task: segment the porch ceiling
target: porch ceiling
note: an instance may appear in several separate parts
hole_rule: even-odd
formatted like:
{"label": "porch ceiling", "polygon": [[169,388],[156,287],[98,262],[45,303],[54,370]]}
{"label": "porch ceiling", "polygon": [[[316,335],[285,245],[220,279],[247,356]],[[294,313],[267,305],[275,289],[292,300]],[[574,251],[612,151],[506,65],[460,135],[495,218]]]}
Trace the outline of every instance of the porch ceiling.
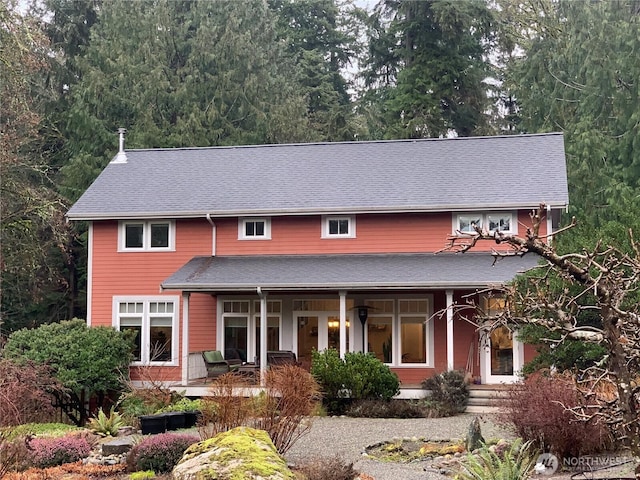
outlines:
{"label": "porch ceiling", "polygon": [[198,256],[193,258],[161,284],[161,289],[199,292],[230,292],[255,291],[258,286],[264,290],[346,290],[468,288],[477,288],[506,283],[520,273],[535,266],[539,260],[533,255],[503,259],[494,264],[492,256],[487,253],[469,253],[465,254],[363,254],[341,255],[279,255],[257,256]]}

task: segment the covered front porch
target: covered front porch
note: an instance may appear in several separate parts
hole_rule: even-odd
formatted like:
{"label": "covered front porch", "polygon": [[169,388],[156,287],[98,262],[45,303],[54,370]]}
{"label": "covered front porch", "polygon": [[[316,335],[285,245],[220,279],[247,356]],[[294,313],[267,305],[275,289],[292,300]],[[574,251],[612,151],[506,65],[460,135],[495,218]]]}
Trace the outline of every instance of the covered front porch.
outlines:
{"label": "covered front porch", "polygon": [[[336,348],[342,357],[348,352],[371,352],[396,372],[406,390],[419,386],[421,381],[437,372],[454,369],[466,371],[476,383],[505,383],[515,379],[524,359],[523,348],[509,331],[481,332],[471,320],[474,314],[456,309],[473,297],[478,305],[482,304],[481,292],[492,286],[502,284],[536,263],[528,258],[509,259],[494,265],[489,254],[402,254],[398,255],[362,255],[231,257],[195,257],[162,284],[164,290],[182,290],[180,385],[190,396],[205,388],[202,360],[190,343],[190,329],[202,330],[202,323],[206,321],[211,332],[210,349],[239,354],[244,362],[257,364],[263,373],[267,367],[266,351],[287,350],[293,351],[303,366],[310,367],[313,349]],[[203,295],[213,298],[216,306],[206,315],[191,311],[192,301]]]}

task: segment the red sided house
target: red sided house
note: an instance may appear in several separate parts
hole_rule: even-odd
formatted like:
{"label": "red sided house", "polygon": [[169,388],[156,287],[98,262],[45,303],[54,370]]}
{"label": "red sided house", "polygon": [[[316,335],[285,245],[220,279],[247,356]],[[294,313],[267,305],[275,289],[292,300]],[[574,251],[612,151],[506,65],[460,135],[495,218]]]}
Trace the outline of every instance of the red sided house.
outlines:
{"label": "red sided house", "polygon": [[466,369],[484,384],[514,381],[521,366],[534,353],[519,343],[505,327],[484,333],[449,307],[505,282],[538,262],[535,256],[507,259],[494,265],[488,242],[465,254],[439,253],[453,232],[469,230],[474,222],[488,229],[522,233],[530,223],[529,212],[543,202],[548,206],[546,229],[551,234],[569,201],[562,134],[550,134],[442,139],[198,148],[124,150],[122,136],[120,151],[68,213],[69,220],[89,221],[88,324],[135,330],[137,338],[134,366],[151,364],[166,381],[194,396],[205,393],[202,350],[239,351],[245,361],[266,364],[266,350],[291,350],[307,366],[313,349],[336,348],[340,352],[371,351],[395,371],[404,385],[415,385],[432,374],[448,369]]}

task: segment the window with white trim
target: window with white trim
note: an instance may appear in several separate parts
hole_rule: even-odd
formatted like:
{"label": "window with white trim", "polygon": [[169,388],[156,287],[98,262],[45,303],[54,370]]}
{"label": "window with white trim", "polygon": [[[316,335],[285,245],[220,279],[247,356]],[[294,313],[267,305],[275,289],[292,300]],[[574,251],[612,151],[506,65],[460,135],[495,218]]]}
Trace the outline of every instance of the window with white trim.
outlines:
{"label": "window with white trim", "polygon": [[431,363],[431,355],[428,349],[432,343],[432,336],[430,317],[430,310],[429,301],[425,299],[400,299],[398,306],[398,316],[400,331],[400,348],[401,358],[400,360],[402,364],[422,364]]}
{"label": "window with white trim", "polygon": [[432,319],[432,296],[428,294],[427,298],[392,298],[366,299],[363,304],[368,307],[368,317],[366,325],[366,340],[367,352],[372,353],[380,360],[391,365],[411,367],[434,366],[434,327]]}
{"label": "window with white trim", "polygon": [[175,250],[175,222],[163,220],[154,220],[150,221],[123,221],[119,223],[119,242],[118,247],[119,251],[171,251]]}
{"label": "window with white trim", "polygon": [[462,213],[454,214],[453,225],[454,233],[460,232],[474,234],[475,232],[474,226],[480,227],[483,231],[491,233],[497,231],[510,234],[517,234],[517,223],[515,220],[516,216],[514,212],[466,212]]}
{"label": "window with white trim", "polygon": [[267,240],[271,239],[271,225],[270,218],[239,218],[238,223],[238,238],[242,240]]}
{"label": "window with white trim", "polygon": [[133,364],[168,364],[177,365],[178,357],[178,318],[179,298],[175,296],[156,296],[152,297],[113,297],[113,325],[117,330],[130,332],[134,342]]}
{"label": "window with white trim", "polygon": [[250,302],[247,300],[224,300],[222,307],[223,345],[225,356],[231,358],[232,353],[234,358],[239,358],[244,361],[247,361],[248,345],[250,311]]}
{"label": "window with white trim", "polygon": [[355,238],[355,216],[348,215],[346,216],[322,216],[322,238]]}

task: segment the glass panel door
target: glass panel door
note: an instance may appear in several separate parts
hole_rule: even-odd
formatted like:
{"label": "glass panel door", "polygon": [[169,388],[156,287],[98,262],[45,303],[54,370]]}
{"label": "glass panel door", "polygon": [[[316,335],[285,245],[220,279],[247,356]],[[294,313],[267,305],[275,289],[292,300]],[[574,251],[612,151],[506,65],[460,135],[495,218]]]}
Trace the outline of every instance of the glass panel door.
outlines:
{"label": "glass panel door", "polygon": [[248,344],[247,340],[248,334],[248,330],[247,325],[248,321],[248,317],[242,316],[226,316],[224,319],[224,341],[225,353],[234,348],[239,358],[246,359],[247,348]]}
{"label": "glass panel door", "polygon": [[303,364],[311,365],[311,356],[314,349],[318,350],[318,333],[319,319],[317,315],[311,315],[309,316],[298,316],[297,319],[298,330],[297,335],[297,350],[298,360]]}
{"label": "glass panel door", "polygon": [[490,335],[491,355],[490,353],[491,375],[514,375],[513,364],[513,340],[512,333],[506,326],[500,326],[492,331]]}
{"label": "glass panel door", "polygon": [[[327,315],[327,326],[328,344],[327,348],[332,348],[339,351],[340,349],[340,319],[339,315]],[[346,350],[349,351],[349,335],[350,323],[347,317],[346,324]]]}
{"label": "glass panel door", "polygon": [[520,380],[519,372],[524,364],[524,352],[522,343],[518,341],[516,333],[505,326],[499,326],[492,330],[483,332],[480,337],[481,365],[481,371],[482,383],[492,384],[507,383],[513,383]]}

